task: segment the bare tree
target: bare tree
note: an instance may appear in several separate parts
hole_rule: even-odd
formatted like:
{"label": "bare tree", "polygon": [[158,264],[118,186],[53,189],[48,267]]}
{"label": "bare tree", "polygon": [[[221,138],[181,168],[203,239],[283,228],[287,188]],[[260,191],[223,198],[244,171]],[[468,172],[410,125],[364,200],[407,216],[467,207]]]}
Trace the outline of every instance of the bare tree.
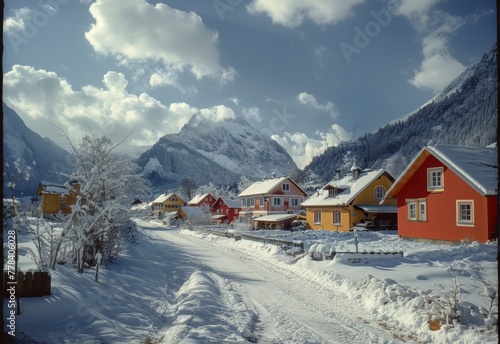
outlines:
{"label": "bare tree", "polygon": [[197,190],[199,186],[197,182],[194,180],[186,178],[185,178],[181,180],[179,187],[179,193],[183,195],[187,196],[188,200],[191,200],[196,194]]}

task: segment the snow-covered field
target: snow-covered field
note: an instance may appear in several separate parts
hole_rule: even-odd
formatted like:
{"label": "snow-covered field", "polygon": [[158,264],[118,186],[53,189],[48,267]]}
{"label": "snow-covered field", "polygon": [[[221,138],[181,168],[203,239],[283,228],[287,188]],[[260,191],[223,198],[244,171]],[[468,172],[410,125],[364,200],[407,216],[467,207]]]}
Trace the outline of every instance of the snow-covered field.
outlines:
{"label": "snow-covered field", "polygon": [[[22,314],[16,318],[16,333],[20,336],[22,332],[37,342],[54,343],[225,343],[249,342],[270,343],[382,343],[410,342],[449,343],[496,343],[498,339],[497,329],[485,325],[485,317],[480,314],[480,307],[486,308],[491,289],[497,290],[497,245],[470,243],[454,246],[412,242],[399,239],[394,231],[374,232],[358,232],[358,251],[403,251],[405,256],[395,255],[389,259],[361,259],[353,261],[340,256],[322,261],[312,260],[310,255],[289,255],[281,247],[245,240],[236,240],[196,231],[164,226],[161,222],[136,219],[139,229],[139,244],[130,245],[117,263],[101,267],[99,283],[94,281],[95,271],[92,267],[79,275],[71,265],[60,265],[52,274],[52,296],[21,299]],[[251,233],[302,241],[307,250],[320,244],[338,251],[355,250],[353,233],[264,231]],[[445,294],[454,290],[461,292],[453,296],[458,302],[461,313],[460,324],[444,325],[437,331],[430,331],[429,318],[436,317],[450,302],[444,301],[441,307],[434,307]],[[20,264],[24,271],[33,267],[33,262],[21,255]],[[20,247],[31,245],[31,240],[22,232],[19,241]],[[4,320],[8,310],[4,305]]]}

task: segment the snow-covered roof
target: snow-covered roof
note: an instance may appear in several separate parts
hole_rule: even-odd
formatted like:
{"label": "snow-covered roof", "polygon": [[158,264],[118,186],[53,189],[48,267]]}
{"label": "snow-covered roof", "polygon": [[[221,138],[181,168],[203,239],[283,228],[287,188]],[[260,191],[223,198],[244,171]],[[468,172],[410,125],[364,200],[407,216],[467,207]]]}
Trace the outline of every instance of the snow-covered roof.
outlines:
{"label": "snow-covered roof", "polygon": [[208,193],[204,193],[206,194],[198,194],[193,197],[187,204],[190,205],[194,205],[200,203],[206,197],[212,194]]}
{"label": "snow-covered roof", "polygon": [[449,145],[436,145],[426,147],[432,154],[465,180],[468,183],[484,195],[498,195],[498,151],[494,148],[488,148],[472,147]]}
{"label": "snow-covered roof", "polygon": [[268,193],[281,183],[285,181],[288,177],[280,177],[264,180],[258,181],[252,184],[238,195],[238,197],[250,196],[255,195],[260,195]]}
{"label": "snow-covered roof", "polygon": [[227,208],[241,208],[241,202],[237,197],[229,196],[220,196],[219,199],[222,199],[224,203],[229,207]]}
{"label": "snow-covered roof", "polygon": [[260,221],[275,222],[283,221],[289,219],[295,218],[298,216],[295,214],[274,214],[270,215],[267,215],[253,219],[256,221]]}
{"label": "snow-covered roof", "polygon": [[182,207],[181,209],[183,210],[187,217],[192,219],[196,218],[200,218],[207,217],[207,216],[200,207]]}
{"label": "snow-covered roof", "polygon": [[438,144],[438,145],[425,147],[419,152],[389,189],[386,194],[386,198],[393,197],[408,181],[415,171],[423,162],[430,153],[459,176],[482,195],[498,195],[498,157],[497,159],[498,152],[496,148],[485,148]]}
{"label": "snow-covered roof", "polygon": [[[308,199],[301,203],[302,206],[344,206],[349,204],[367,187],[374,181],[382,175],[387,172],[381,168],[377,170],[369,170],[361,171],[358,177],[354,179],[352,175],[348,175],[340,179],[331,181],[320,190],[313,194]],[[330,188],[343,189],[343,191],[334,196],[330,196],[329,191]]]}
{"label": "snow-covered roof", "polygon": [[166,194],[162,194],[156,198],[153,202],[154,203],[162,203],[168,199],[175,194],[173,193],[170,193]]}
{"label": "snow-covered roof", "polygon": [[44,194],[68,194],[69,192],[68,188],[66,186],[59,184],[51,182],[46,181],[42,181],[40,184],[41,188],[42,186],[41,193]]}

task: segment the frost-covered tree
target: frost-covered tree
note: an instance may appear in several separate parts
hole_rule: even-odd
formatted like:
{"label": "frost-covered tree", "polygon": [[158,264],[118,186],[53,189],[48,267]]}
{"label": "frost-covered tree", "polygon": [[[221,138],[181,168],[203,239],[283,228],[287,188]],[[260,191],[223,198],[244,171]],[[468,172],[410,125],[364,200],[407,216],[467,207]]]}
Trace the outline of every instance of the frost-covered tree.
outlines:
{"label": "frost-covered tree", "polygon": [[71,244],[79,272],[83,272],[84,264],[94,264],[97,252],[102,253],[102,260],[113,261],[119,253],[127,236],[135,228],[131,222],[128,207],[133,199],[145,197],[149,194],[150,185],[138,171],[138,166],[130,161],[122,158],[115,152],[116,146],[107,137],[85,136],[77,147],[68,139],[76,158],[76,164],[72,173],[68,176],[69,180],[68,184],[73,188],[76,200],[69,218],[63,228],[61,238],[58,243],[51,265],[54,269],[60,248],[65,240]]}

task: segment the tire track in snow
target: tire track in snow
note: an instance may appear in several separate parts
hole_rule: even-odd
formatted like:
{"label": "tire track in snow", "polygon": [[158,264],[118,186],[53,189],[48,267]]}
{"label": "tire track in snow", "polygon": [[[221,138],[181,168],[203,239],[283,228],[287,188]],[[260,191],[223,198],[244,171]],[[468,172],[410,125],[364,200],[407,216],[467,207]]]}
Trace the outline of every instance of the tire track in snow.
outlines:
{"label": "tire track in snow", "polygon": [[[177,239],[189,245],[195,245],[199,252],[201,247],[206,257],[205,263],[226,278],[238,284],[238,288],[249,303],[253,304],[259,317],[259,322],[256,328],[256,335],[261,343],[390,343],[399,341],[393,338],[391,334],[379,327],[361,322],[355,315],[364,313],[358,308],[349,313],[349,309],[357,306],[348,303],[333,292],[298,276],[295,272],[264,260],[259,256],[238,248],[228,241],[218,240],[214,243],[204,239],[176,233]],[[211,253],[206,253],[208,245]]]}

